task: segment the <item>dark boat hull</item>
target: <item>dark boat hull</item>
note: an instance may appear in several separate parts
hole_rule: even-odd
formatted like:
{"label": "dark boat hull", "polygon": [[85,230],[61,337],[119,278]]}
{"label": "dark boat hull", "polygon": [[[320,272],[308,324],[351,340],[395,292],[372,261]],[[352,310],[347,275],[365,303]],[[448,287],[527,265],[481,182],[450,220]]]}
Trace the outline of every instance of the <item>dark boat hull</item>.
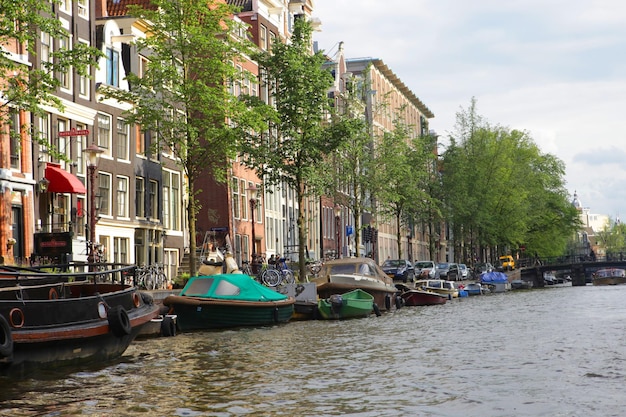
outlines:
{"label": "dark boat hull", "polygon": [[60,284],[12,289],[5,288],[0,293],[0,332],[10,343],[10,349],[0,349],[0,367],[4,373],[21,372],[34,368],[40,369],[57,368],[62,366],[107,361],[121,356],[137,335],[142,327],[158,314],[158,308],[148,296],[143,295],[134,288],[117,284],[61,283]]}
{"label": "dark boat hull", "polygon": [[434,305],[445,304],[448,298],[448,297],[443,295],[429,292],[425,291],[415,290],[410,290],[404,292],[400,295],[404,301],[405,306],[421,306]]}
{"label": "dark boat hull", "polygon": [[165,305],[173,307],[177,317],[178,327],[183,330],[218,329],[222,328],[262,326],[288,322],[293,315],[295,299],[291,297],[280,301],[267,301],[259,302],[232,300],[226,300],[208,299],[184,296],[168,296],[164,301]]}

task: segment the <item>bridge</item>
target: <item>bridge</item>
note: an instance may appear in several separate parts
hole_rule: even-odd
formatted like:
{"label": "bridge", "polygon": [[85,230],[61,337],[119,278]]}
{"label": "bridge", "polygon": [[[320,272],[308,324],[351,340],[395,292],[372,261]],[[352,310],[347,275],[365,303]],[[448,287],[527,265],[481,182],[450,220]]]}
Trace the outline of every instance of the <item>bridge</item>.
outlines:
{"label": "bridge", "polygon": [[583,286],[590,282],[593,273],[599,269],[608,268],[617,268],[626,269],[626,259],[622,256],[614,258],[606,258],[590,259],[589,257],[583,258],[557,258],[538,261],[523,262],[527,260],[520,260],[520,279],[532,282],[534,287],[545,287],[544,272],[550,272],[554,273],[556,277],[571,277],[573,286]]}

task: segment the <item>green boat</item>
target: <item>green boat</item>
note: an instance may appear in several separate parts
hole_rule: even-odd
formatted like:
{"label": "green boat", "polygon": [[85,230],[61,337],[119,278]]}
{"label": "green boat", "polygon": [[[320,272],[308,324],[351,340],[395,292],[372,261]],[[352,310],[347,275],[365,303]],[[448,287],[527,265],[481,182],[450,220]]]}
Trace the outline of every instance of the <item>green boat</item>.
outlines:
{"label": "green boat", "polygon": [[295,299],[279,293],[260,284],[245,274],[235,273],[192,277],[185,286],[179,295],[170,295],[163,300],[163,304],[172,308],[177,316],[178,327],[182,330],[213,329],[235,327],[244,327],[270,325],[289,321],[294,311]]}
{"label": "green boat", "polygon": [[342,294],[334,294],[326,299],[320,299],[318,302],[318,307],[321,317],[325,319],[343,319],[361,317],[365,317],[371,314],[373,310],[374,297],[368,293],[360,289],[356,289]]}

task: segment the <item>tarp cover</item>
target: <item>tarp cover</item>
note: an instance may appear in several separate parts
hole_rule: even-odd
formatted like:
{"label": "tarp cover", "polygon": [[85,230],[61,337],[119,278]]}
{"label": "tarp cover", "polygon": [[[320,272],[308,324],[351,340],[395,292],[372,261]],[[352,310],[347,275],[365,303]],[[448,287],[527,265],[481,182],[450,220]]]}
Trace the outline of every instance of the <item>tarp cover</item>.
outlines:
{"label": "tarp cover", "polygon": [[253,301],[280,301],[288,298],[287,296],[279,293],[258,283],[252,278],[244,274],[221,274],[217,275],[191,277],[180,295],[187,296],[228,300]]}
{"label": "tarp cover", "polygon": [[481,282],[484,283],[505,283],[509,280],[506,274],[501,272],[497,272],[493,271],[495,272],[483,273],[481,276]]}

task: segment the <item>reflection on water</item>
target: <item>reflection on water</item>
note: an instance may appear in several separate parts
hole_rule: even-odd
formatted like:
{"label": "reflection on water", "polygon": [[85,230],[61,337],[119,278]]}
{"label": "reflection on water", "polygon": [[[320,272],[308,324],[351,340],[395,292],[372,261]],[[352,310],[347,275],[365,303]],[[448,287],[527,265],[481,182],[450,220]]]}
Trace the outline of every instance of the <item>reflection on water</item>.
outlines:
{"label": "reflection on water", "polygon": [[171,338],[141,340],[132,344],[122,359],[104,368],[41,375],[16,381],[0,377],[0,415],[23,416],[99,415],[194,416],[336,416],[623,416],[623,386],[626,374],[624,287],[570,287],[507,293],[454,300],[442,306],[404,308],[396,312],[356,320],[295,322],[267,328],[187,333]]}

